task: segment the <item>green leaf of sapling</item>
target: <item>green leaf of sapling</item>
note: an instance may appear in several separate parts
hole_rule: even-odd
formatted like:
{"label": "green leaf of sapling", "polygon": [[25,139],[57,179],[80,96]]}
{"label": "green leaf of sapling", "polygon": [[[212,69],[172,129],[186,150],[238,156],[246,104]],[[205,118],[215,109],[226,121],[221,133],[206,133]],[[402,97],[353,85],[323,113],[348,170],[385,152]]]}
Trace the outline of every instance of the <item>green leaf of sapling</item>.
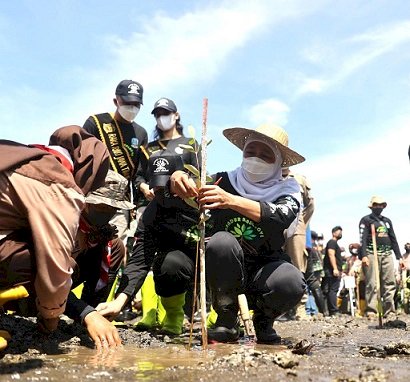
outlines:
{"label": "green leaf of sapling", "polygon": [[200,173],[198,169],[193,166],[189,164],[184,164],[184,168],[185,168],[189,171],[194,175],[197,177],[200,177]]}

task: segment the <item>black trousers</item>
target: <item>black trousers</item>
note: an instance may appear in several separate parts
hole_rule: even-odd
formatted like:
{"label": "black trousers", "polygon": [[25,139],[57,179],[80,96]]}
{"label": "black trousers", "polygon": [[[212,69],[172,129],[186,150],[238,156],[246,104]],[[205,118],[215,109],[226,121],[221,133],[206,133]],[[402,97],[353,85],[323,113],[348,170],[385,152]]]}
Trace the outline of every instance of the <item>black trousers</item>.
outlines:
{"label": "black trousers", "polygon": [[339,312],[337,305],[337,293],[339,289],[340,283],[340,278],[333,276],[325,276],[322,280],[322,289],[325,296],[329,313],[331,315]]}
{"label": "black trousers", "polygon": [[185,253],[189,251],[174,250],[169,252],[157,254],[153,264],[153,270],[156,293],[160,296],[165,297],[169,297],[183,293],[192,287],[192,280],[194,280],[195,266],[194,258],[195,254],[190,253],[190,256]]}
{"label": "black trousers", "polygon": [[304,293],[306,285],[303,275],[295,266],[285,260],[255,256],[250,259],[245,259],[243,251],[236,238],[228,232],[222,231],[213,235],[208,242],[206,252],[206,270],[208,283],[213,294],[228,293],[245,293],[251,309],[259,309],[268,317],[275,318],[297,305]]}

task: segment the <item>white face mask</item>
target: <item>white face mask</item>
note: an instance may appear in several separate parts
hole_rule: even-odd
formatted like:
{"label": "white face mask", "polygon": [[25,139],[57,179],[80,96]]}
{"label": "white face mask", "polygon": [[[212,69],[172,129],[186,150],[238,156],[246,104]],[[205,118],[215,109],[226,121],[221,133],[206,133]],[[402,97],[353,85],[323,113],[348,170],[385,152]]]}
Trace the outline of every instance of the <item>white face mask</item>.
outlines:
{"label": "white face mask", "polygon": [[176,115],[177,114],[173,113],[172,114],[160,116],[161,117],[156,118],[158,128],[162,130],[163,131],[167,131],[173,128],[176,124]]}
{"label": "white face mask", "polygon": [[140,108],[134,105],[122,105],[118,106],[118,111],[122,118],[127,121],[130,122],[131,122],[134,120],[138,113],[140,109]]}
{"label": "white face mask", "polygon": [[248,157],[243,159],[241,166],[247,179],[252,182],[260,182],[265,180],[274,174],[275,163],[268,163],[261,159],[257,157]]}

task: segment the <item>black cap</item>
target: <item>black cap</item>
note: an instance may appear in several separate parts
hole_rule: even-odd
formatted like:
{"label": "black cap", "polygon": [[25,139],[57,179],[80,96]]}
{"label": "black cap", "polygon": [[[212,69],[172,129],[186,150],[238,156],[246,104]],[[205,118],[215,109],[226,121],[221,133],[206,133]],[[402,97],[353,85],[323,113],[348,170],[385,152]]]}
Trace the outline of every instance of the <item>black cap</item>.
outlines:
{"label": "black cap", "polygon": [[318,235],[316,231],[311,230],[311,239],[314,240],[318,240]]}
{"label": "black cap", "polygon": [[177,108],[175,104],[171,99],[165,98],[161,98],[155,102],[154,107],[151,113],[151,114],[155,114],[156,109],[162,109],[167,110],[174,113],[177,112]]}
{"label": "black cap", "polygon": [[338,230],[342,230],[342,227],[340,226],[334,226],[336,227],[332,228],[332,233],[336,232]]}
{"label": "black cap", "polygon": [[115,94],[121,98],[125,103],[133,103],[137,102],[143,105],[143,88],[141,84],[135,81],[131,80],[122,80],[118,85],[116,89]]}
{"label": "black cap", "polygon": [[175,171],[179,170],[183,170],[184,167],[182,159],[179,155],[160,155],[156,156],[154,155],[149,158],[149,171],[150,177],[149,186],[150,188],[159,187],[164,187],[167,183],[170,177]]}

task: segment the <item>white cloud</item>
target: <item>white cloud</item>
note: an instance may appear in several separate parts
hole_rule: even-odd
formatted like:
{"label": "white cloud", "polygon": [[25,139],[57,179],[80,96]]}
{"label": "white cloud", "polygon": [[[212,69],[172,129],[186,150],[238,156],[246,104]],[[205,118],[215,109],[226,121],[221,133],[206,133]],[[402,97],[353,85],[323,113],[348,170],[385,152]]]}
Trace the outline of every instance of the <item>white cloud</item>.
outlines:
{"label": "white cloud", "polygon": [[331,81],[317,78],[309,78],[302,75],[301,74],[300,82],[299,86],[296,92],[296,95],[300,96],[305,94],[312,93],[321,93],[326,90],[329,86]]}
{"label": "white cloud", "polygon": [[256,126],[262,123],[269,122],[278,124],[282,126],[286,125],[288,121],[288,117],[290,110],[289,106],[283,102],[276,99],[266,99],[258,103],[250,108],[246,113],[249,120],[252,126]]}
{"label": "white cloud", "polygon": [[296,81],[300,82],[296,92],[296,96],[301,96],[310,93],[321,93],[341,83],[365,66],[373,62],[380,57],[389,53],[410,42],[410,21],[402,21],[395,24],[390,24],[382,26],[340,42],[334,43],[332,48],[327,48],[333,53],[326,55],[322,52],[327,50],[322,46],[314,46],[309,49],[304,48],[303,55],[309,62],[318,62],[318,57],[321,57],[320,68],[324,73],[314,77],[302,75],[296,75]]}

